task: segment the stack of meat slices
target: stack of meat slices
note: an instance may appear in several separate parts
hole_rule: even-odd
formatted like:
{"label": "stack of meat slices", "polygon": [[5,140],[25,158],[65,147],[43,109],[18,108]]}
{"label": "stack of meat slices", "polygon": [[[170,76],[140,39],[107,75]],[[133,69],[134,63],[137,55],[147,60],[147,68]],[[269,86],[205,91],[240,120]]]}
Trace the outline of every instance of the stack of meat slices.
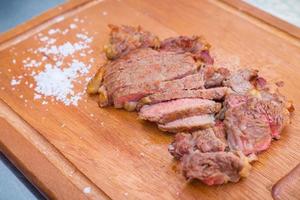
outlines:
{"label": "stack of meat slices", "polygon": [[111,30],[109,43],[103,47],[109,61],[106,65],[100,68],[89,84],[87,90],[89,94],[97,94],[99,98],[99,105],[103,107],[112,105],[117,108],[123,108],[129,111],[138,111],[141,119],[157,123],[159,130],[176,133],[174,141],[169,146],[169,151],[174,158],[180,160],[183,174],[188,180],[197,179],[208,185],[222,184],[229,181],[236,182],[243,176],[247,176],[248,172],[251,167],[250,162],[256,159],[256,154],[268,148],[273,138],[278,139],[283,128],[288,124],[293,108],[277,90],[272,90],[264,78],[258,76],[258,71],[250,69],[245,69],[232,72],[225,68],[212,66],[214,61],[209,52],[210,46],[202,37],[194,36],[190,37],[181,36],[160,41],[158,37],[140,27],[122,26],[109,25]]}

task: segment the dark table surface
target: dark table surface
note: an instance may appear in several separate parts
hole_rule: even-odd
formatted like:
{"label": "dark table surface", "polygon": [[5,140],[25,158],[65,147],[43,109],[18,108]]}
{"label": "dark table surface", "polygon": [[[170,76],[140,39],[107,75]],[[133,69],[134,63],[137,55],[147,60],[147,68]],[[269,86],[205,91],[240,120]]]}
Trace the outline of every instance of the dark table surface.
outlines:
{"label": "dark table surface", "polygon": [[47,10],[56,6],[64,2],[64,0],[0,0],[0,33],[8,30],[36,16]]}

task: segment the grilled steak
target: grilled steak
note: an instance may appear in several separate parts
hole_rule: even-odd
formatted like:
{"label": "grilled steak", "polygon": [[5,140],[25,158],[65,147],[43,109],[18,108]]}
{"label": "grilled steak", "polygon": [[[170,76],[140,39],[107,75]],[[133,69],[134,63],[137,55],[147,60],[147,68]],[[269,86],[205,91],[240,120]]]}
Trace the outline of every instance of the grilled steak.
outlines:
{"label": "grilled steak", "polygon": [[180,132],[175,135],[174,140],[168,147],[168,149],[169,153],[177,159],[181,159],[185,154],[189,154],[190,152],[194,151],[195,145],[195,140],[192,135],[193,134]]}
{"label": "grilled steak", "polygon": [[[185,78],[184,77],[197,73],[198,68],[192,57],[186,54],[177,54],[173,52],[159,52],[149,49],[140,49],[130,53],[124,58],[118,59],[115,64],[111,64],[107,66],[102,85],[106,88],[108,95],[109,102],[114,102],[116,107],[123,107],[123,103],[127,101],[136,101],[148,94],[150,94],[158,90],[162,90],[167,86],[173,84],[169,81]],[[200,81],[198,77],[192,77],[190,81],[188,77],[179,82],[174,82],[174,86],[179,85],[184,89],[186,83],[188,88],[197,88],[203,85]],[[110,73],[110,69],[116,67],[122,70]],[[136,57],[136,54],[143,54],[143,59]],[[137,86],[141,86],[140,90]]]}
{"label": "grilled steak", "polygon": [[189,89],[195,89],[204,88],[204,84],[199,75],[200,74],[194,74],[185,77],[181,79],[179,79],[168,81],[162,81],[150,82],[142,83],[138,85],[132,85],[125,87],[119,89],[114,92],[113,96],[114,102],[114,106],[117,107],[122,107],[122,105],[126,102],[138,102],[142,97],[159,92],[163,92],[165,91],[179,89],[179,88],[184,90]]}
{"label": "grilled steak", "polygon": [[192,53],[193,57],[197,60],[199,60],[205,63],[206,64],[213,64],[214,60],[213,59],[210,55],[209,52],[210,46],[204,39],[204,38],[197,36],[187,37],[189,36],[180,36],[178,37],[174,37],[168,38],[162,41],[160,49],[166,51],[173,51],[179,53],[183,53],[188,52]]}
{"label": "grilled steak", "polygon": [[221,104],[210,100],[203,99],[199,99],[195,98],[196,99],[179,99],[171,101],[164,102],[151,105],[146,105],[142,107],[139,113],[139,117],[142,119],[160,123],[166,123],[178,119],[192,116],[202,114],[206,114],[215,113],[219,111],[221,107]]}
{"label": "grilled steak", "polygon": [[190,90],[186,90],[178,89],[170,90],[163,92],[156,93],[148,96],[141,100],[141,103],[146,104],[153,104],[157,103],[176,99],[187,98],[200,98],[212,100],[221,100],[227,93],[228,88],[226,87],[220,87],[216,88],[204,89]]}
{"label": "grilled steak", "polygon": [[[108,60],[106,64],[102,66],[88,84],[87,90],[89,94],[97,94],[100,107],[113,105],[117,108],[123,108],[129,111],[139,111],[139,118],[157,123],[159,130],[176,133],[174,141],[169,145],[168,151],[181,163],[184,176],[189,180],[197,179],[208,185],[222,184],[229,181],[236,182],[242,177],[247,175],[251,167],[250,162],[257,158],[256,154],[268,148],[273,138],[278,139],[284,127],[289,123],[290,115],[294,108],[278,91],[277,87],[273,88],[264,78],[259,76],[257,70],[247,69],[242,69],[235,71],[230,71],[226,68],[213,66],[213,59],[209,52],[210,46],[203,38],[196,36],[189,37],[185,36],[174,37],[166,39],[161,42],[157,36],[139,27],[109,25],[111,30],[109,43],[103,48]],[[278,87],[283,86],[282,82],[278,83]]]}
{"label": "grilled steak", "polygon": [[228,141],[229,145],[232,150],[241,150],[246,155],[253,153],[257,153],[264,150],[268,148],[271,142],[272,137],[274,138],[278,138],[281,131],[284,127],[289,121],[289,112],[283,103],[279,102],[274,99],[268,99],[271,97],[269,95],[267,99],[262,98],[258,98],[248,95],[249,96],[244,96],[232,94],[228,98],[227,102],[228,108],[225,114],[225,123],[228,136]]}
{"label": "grilled steak", "polygon": [[[143,83],[154,83],[158,81],[165,81],[179,79],[197,72],[198,68],[195,62],[192,57],[187,54],[178,54],[171,52],[165,52],[161,53],[157,51],[150,49],[139,49],[128,54],[125,59],[118,59],[116,64],[112,65],[115,67],[122,68],[122,69],[109,75],[110,68],[106,70],[106,74],[104,76],[103,83],[109,91],[113,93],[116,89],[131,85],[135,85]],[[143,59],[136,58],[136,54],[140,53],[144,55]],[[133,55],[133,58],[130,56]]]}
{"label": "grilled steak", "polygon": [[228,80],[224,81],[224,85],[229,87],[235,92],[239,94],[245,94],[250,90],[254,88],[254,86],[251,82],[251,80],[255,79],[257,76],[258,71],[257,70],[249,69],[241,69],[231,75]]}
{"label": "grilled steak", "polygon": [[158,128],[161,130],[170,132],[174,132],[191,131],[199,129],[202,129],[210,127],[214,125],[214,116],[211,114],[205,114],[203,115],[199,115],[183,118],[172,121],[165,124],[158,124]]}
{"label": "grilled steak", "polygon": [[227,141],[227,137],[224,123],[221,121],[216,121],[215,123],[215,127],[214,125],[213,129],[215,136],[225,144],[227,145],[225,146],[228,146]]}
{"label": "grilled steak", "polygon": [[256,153],[262,151],[268,148],[271,142],[272,137],[271,136],[271,130],[268,121],[267,117],[262,113],[253,107],[256,106],[256,102],[253,98],[253,100],[235,107],[228,109],[225,114],[225,123],[228,136],[228,140],[229,146],[232,150],[242,150],[244,154],[249,155],[247,154]]}
{"label": "grilled steak", "polygon": [[205,66],[201,71],[204,77],[203,79],[205,80],[205,88],[219,87],[223,85],[223,81],[224,81],[229,78],[230,74],[229,70],[225,68],[219,68],[212,66]]}
{"label": "grilled steak", "polygon": [[187,133],[177,133],[173,142],[169,145],[168,149],[171,154],[172,155],[176,158],[179,159],[186,154],[190,153],[193,151],[199,150],[199,151],[204,153],[207,152],[211,152],[224,151],[226,146],[226,142],[225,144],[221,139],[216,136],[216,131],[212,128],[196,131],[191,134]]}
{"label": "grilled steak", "polygon": [[[153,94],[165,93],[169,93],[172,91],[185,90],[189,90],[202,89],[205,87],[212,87],[221,86],[223,81],[227,77],[228,73],[227,71],[221,68],[217,68],[209,66],[207,67],[199,73],[194,74],[173,80],[167,81],[143,82],[139,84],[134,84],[127,86],[122,87],[114,91],[113,96],[114,106],[118,108],[123,107],[124,103],[129,102],[137,102],[143,97]],[[197,96],[197,91],[195,94],[196,96],[193,96],[193,94],[188,95],[187,97],[197,97],[209,99],[213,98],[219,99],[218,94],[211,94],[214,95],[218,95],[215,97],[210,97],[211,90],[207,90],[209,91],[204,91],[202,95]],[[189,92],[187,91],[182,94]],[[166,97],[168,95],[163,95]],[[116,83],[113,84],[116,85]]]}
{"label": "grilled steak", "polygon": [[127,54],[129,52],[134,49],[147,47],[158,48],[160,44],[160,42],[157,36],[148,31],[143,30],[140,26],[136,27],[128,26],[122,25],[124,26],[118,26],[110,24],[109,27],[111,31],[110,32],[110,37],[109,42],[108,44],[104,46],[104,51],[106,54],[107,58],[111,59],[115,59]]}
{"label": "grilled steak", "polygon": [[197,179],[208,185],[217,185],[227,183],[228,181],[232,182],[236,182],[240,179],[241,175],[240,174],[245,166],[245,164],[241,158],[230,152],[221,152],[201,153],[200,151],[196,151],[185,155],[182,159],[182,167],[183,175],[189,180],[193,179]]}

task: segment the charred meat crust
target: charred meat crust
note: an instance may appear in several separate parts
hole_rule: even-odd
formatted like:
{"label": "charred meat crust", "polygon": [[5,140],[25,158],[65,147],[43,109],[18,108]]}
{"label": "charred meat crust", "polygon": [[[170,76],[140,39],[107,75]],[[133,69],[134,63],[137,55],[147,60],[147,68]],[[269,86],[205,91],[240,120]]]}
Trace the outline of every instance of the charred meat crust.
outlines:
{"label": "charred meat crust", "polygon": [[148,31],[146,31],[140,26],[135,27],[122,25],[123,26],[118,26],[110,24],[109,26],[110,30],[110,36],[109,43],[104,46],[104,51],[108,59],[114,60],[127,54],[131,51],[135,49],[148,47],[157,48],[161,45],[160,44],[159,38],[152,33]]}
{"label": "charred meat crust", "polygon": [[179,37],[174,37],[168,38],[162,41],[161,43],[160,50],[165,51],[171,51],[179,53],[190,52],[194,58],[195,60],[199,60],[205,63],[206,64],[213,64],[214,60],[213,59],[209,54],[210,44],[206,42],[206,41],[203,37],[199,36],[190,36],[192,37],[186,36],[177,36]]}

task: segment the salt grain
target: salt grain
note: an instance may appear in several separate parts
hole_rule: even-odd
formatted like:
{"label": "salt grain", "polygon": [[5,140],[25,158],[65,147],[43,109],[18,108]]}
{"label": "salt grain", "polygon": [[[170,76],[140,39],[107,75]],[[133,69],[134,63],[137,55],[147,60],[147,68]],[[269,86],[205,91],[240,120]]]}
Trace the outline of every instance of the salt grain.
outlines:
{"label": "salt grain", "polygon": [[83,34],[79,33],[75,35],[77,36],[76,37],[80,39],[84,39],[84,40],[88,38],[89,37]]}
{"label": "salt grain", "polygon": [[63,56],[67,56],[74,53],[75,51],[75,50],[73,46],[70,42],[68,42],[64,44],[60,46],[59,45],[59,49],[58,47],[60,54],[62,54]]}
{"label": "salt grain", "polygon": [[105,11],[103,11],[102,14],[104,16],[106,16],[108,13]]}
{"label": "salt grain", "polygon": [[92,187],[85,187],[83,190],[84,193],[86,194],[90,193],[92,189],[90,188]]}
{"label": "salt grain", "polygon": [[12,86],[19,85],[21,82],[21,80],[13,79],[11,80],[11,84]]}
{"label": "salt grain", "polygon": [[14,59],[12,60],[13,64],[16,64],[16,60]]}
{"label": "salt grain", "polygon": [[11,72],[11,69],[8,69],[8,72]]}
{"label": "salt grain", "polygon": [[64,20],[64,16],[60,16],[55,19],[55,20],[57,23],[63,21]]}
{"label": "salt grain", "polygon": [[34,94],[34,99],[41,99],[41,95],[37,94]]}
{"label": "salt grain", "polygon": [[69,31],[69,29],[65,29],[62,33],[64,35],[66,35]]}
{"label": "salt grain", "polygon": [[56,39],[52,38],[48,40],[47,43],[48,44],[54,44],[56,41]]}
{"label": "salt grain", "polygon": [[56,66],[62,66],[63,62],[61,61],[57,61],[56,64]]}
{"label": "salt grain", "polygon": [[73,29],[77,28],[77,25],[75,24],[70,24],[70,28]]}
{"label": "salt grain", "polygon": [[49,38],[46,36],[45,36],[41,38],[40,37],[40,41],[44,42],[48,40]]}
{"label": "salt grain", "polygon": [[61,31],[58,29],[50,29],[48,32],[49,35],[52,35],[57,33]]}

